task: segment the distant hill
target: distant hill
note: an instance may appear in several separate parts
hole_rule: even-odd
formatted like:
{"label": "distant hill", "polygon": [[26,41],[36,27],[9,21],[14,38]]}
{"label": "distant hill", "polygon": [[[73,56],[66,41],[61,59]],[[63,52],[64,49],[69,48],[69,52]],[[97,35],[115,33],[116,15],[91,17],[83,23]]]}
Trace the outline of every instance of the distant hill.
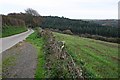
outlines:
{"label": "distant hill", "polygon": [[99,23],[95,22],[94,20],[92,21],[88,20],[90,21],[80,20],[68,19],[68,18],[53,16],[45,16],[44,15],[43,20],[41,27],[44,28],[48,28],[57,29],[62,31],[70,29],[68,30],[70,30],[75,34],[85,34],[98,35],[108,37],[117,37],[117,29],[118,31],[117,27],[114,27],[106,25],[102,25],[102,21],[100,25],[100,20],[99,22],[98,20]]}
{"label": "distant hill", "polygon": [[86,20],[84,21],[89,21],[99,24],[103,26],[107,26],[118,27],[118,20],[116,19],[108,19],[104,20]]}

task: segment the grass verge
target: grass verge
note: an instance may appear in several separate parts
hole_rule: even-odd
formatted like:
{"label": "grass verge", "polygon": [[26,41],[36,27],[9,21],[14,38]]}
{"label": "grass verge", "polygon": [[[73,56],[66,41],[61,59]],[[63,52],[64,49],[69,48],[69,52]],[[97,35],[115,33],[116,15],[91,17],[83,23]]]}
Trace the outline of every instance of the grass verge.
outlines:
{"label": "grass verge", "polygon": [[[4,58],[2,62],[2,71],[3,73],[7,72],[7,71],[10,66],[14,66],[15,64],[16,59],[14,55],[9,55],[5,57]],[[6,78],[5,74],[4,77],[2,74],[2,78]]]}
{"label": "grass verge", "polygon": [[19,33],[27,31],[27,28],[23,26],[6,26],[8,25],[2,27],[2,36],[0,36],[1,37],[5,37],[17,34],[19,34]]}
{"label": "grass verge", "polygon": [[38,58],[37,56],[38,61],[37,62],[37,66],[35,76],[36,79],[43,78],[45,78],[45,71],[44,67],[45,63],[44,51],[43,46],[44,46],[44,42],[43,38],[39,37],[36,31],[34,33],[30,35],[27,39],[27,41],[33,44],[37,50],[37,52]]}
{"label": "grass verge", "polygon": [[85,38],[80,37],[76,36],[66,35],[67,34],[54,33],[54,34],[58,40],[63,41],[65,41],[66,47],[66,48],[68,52],[73,58],[78,66],[82,66],[85,72],[86,73],[84,73],[87,78],[118,78],[118,64],[120,60],[120,58],[118,56],[118,44],[106,42]]}

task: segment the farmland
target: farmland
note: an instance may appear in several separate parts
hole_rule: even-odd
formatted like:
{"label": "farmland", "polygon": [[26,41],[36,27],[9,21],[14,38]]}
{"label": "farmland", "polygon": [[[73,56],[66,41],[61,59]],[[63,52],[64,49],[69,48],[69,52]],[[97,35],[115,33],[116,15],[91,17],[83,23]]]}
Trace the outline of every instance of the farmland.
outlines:
{"label": "farmland", "polygon": [[57,40],[64,41],[65,41],[66,49],[68,52],[73,58],[76,64],[80,67],[82,66],[82,67],[84,71],[84,75],[88,78],[117,78],[118,76],[118,63],[120,60],[118,57],[118,44],[105,42],[97,40],[90,39],[81,37],[75,36],[64,34],[62,34],[54,32],[54,34],[57,39]]}

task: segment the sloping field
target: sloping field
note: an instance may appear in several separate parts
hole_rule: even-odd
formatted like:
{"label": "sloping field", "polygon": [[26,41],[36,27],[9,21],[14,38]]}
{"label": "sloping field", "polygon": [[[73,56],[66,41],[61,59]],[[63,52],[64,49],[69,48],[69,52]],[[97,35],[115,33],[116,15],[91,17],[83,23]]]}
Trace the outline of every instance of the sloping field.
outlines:
{"label": "sloping field", "polygon": [[58,40],[63,41],[65,41],[66,47],[66,48],[68,52],[73,58],[78,66],[82,67],[84,71],[84,74],[85,76],[91,78],[89,77],[98,78],[117,78],[118,76],[118,62],[120,62],[120,58],[118,58],[118,44],[105,42],[97,40],[90,39],[86,38],[78,37],[79,36],[74,36],[63,34],[58,33],[54,32],[54,34]]}

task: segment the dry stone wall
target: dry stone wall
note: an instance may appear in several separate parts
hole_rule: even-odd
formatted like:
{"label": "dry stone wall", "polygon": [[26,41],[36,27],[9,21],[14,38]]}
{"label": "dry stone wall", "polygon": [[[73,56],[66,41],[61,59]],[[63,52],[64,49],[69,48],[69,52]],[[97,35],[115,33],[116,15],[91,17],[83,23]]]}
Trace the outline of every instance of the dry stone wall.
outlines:
{"label": "dry stone wall", "polygon": [[47,29],[45,30],[40,30],[40,36],[44,37],[44,38],[46,42],[45,48],[46,50],[46,65],[47,73],[48,77],[57,78],[55,77],[60,78],[79,78],[84,79],[83,75],[82,74],[82,69],[76,66],[76,65],[73,59],[69,53],[65,50],[65,42],[63,41],[57,41],[52,33],[52,32]]}

